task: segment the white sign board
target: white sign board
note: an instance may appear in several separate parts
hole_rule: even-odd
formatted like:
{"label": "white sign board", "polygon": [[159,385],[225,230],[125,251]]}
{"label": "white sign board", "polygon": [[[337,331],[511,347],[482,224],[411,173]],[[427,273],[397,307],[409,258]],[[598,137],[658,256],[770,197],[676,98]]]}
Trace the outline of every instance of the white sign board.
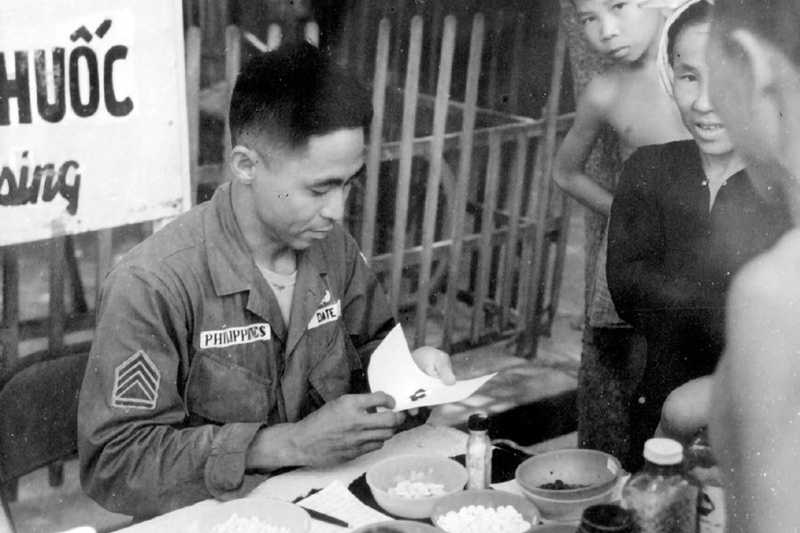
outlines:
{"label": "white sign board", "polygon": [[190,192],[182,20],[180,0],[1,0],[0,5],[0,246],[174,216],[190,207]]}

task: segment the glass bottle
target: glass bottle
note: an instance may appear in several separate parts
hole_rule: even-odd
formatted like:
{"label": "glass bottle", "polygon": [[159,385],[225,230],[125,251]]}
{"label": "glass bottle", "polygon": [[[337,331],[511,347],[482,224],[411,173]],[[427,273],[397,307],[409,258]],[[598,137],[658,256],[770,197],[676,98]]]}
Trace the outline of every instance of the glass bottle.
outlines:
{"label": "glass bottle", "polygon": [[643,469],[631,477],[623,488],[623,506],[632,512],[635,533],[695,533],[697,525],[697,511],[698,489],[696,484],[685,474],[683,462],[683,446],[673,439],[653,438],[646,442],[644,448],[645,463]]}
{"label": "glass bottle", "polygon": [[466,466],[468,473],[467,489],[488,489],[491,482],[491,467],[492,447],[488,432],[489,421],[486,413],[478,412],[469,417],[467,426],[469,434],[467,439]]}
{"label": "glass bottle", "polygon": [[583,512],[581,518],[580,526],[576,533],[632,533],[633,529],[633,525],[631,515],[629,511],[616,504],[597,504],[586,508]]}
{"label": "glass bottle", "polygon": [[689,475],[693,477],[700,486],[700,493],[698,501],[698,533],[722,533],[725,529],[725,504],[720,471],[718,467],[709,442],[706,428],[701,428],[686,447],[686,465]]}

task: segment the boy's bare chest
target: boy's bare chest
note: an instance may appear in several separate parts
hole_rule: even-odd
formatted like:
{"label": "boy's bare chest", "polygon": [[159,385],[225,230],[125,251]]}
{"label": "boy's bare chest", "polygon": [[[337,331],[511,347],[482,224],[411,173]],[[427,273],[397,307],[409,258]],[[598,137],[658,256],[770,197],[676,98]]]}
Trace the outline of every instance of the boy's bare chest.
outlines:
{"label": "boy's bare chest", "polygon": [[660,144],[677,140],[688,138],[688,134],[680,118],[677,108],[672,100],[664,93],[662,88],[656,84],[649,84],[645,87],[619,91],[608,111],[607,121],[620,137],[624,157],[637,148],[645,145]]}

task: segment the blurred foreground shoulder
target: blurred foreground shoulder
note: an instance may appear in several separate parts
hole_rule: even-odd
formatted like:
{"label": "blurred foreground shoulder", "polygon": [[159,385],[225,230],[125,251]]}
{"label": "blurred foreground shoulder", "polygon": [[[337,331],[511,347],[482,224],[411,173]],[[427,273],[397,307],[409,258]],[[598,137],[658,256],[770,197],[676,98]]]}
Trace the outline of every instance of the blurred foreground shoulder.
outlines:
{"label": "blurred foreground shoulder", "polygon": [[[769,250],[745,265],[735,278],[730,290],[729,309],[737,313],[744,312],[762,313],[766,312],[773,314],[777,312],[800,309],[800,228],[787,233]],[[779,315],[794,321],[797,315]]]}
{"label": "blurred foreground shoulder", "polygon": [[798,365],[800,361],[796,356],[796,350],[800,343],[800,330],[797,326],[797,318],[800,314],[800,230],[795,229],[784,236],[768,251],[748,263],[736,276],[730,289],[727,310],[727,348],[728,370],[732,375],[748,383],[757,376],[763,380],[777,379],[786,369],[784,365]]}

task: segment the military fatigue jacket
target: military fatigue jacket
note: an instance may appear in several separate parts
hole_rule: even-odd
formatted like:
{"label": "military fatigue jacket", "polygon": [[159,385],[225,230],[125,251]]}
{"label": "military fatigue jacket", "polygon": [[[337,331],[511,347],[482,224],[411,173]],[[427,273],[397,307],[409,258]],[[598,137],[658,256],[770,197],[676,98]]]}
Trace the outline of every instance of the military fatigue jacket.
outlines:
{"label": "military fatigue jacket", "polygon": [[325,238],[298,254],[298,271],[289,324],[284,324],[277,300],[250,255],[232,209],[230,185],[224,185],[209,202],[190,210],[136,247],[116,266],[105,281],[98,309],[98,321],[79,404],[79,452],[83,490],[108,509],[140,517],[162,513],[211,496],[223,498],[239,495],[245,477],[245,454],[260,427],[276,423],[297,421],[324,403],[348,392],[364,392],[365,380],[354,386],[353,376],[362,376],[372,350],[394,324],[385,296],[352,238],[339,225]]}

